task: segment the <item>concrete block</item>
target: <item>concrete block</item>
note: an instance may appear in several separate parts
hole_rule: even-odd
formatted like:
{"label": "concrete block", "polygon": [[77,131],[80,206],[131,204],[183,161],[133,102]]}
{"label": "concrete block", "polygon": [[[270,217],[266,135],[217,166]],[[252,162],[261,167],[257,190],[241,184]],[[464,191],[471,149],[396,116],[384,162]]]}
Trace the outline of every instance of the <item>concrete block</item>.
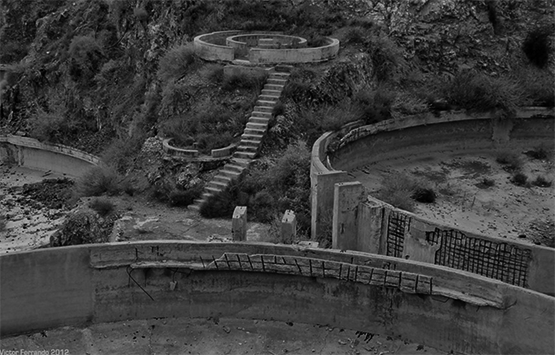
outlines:
{"label": "concrete block", "polygon": [[296,226],[297,222],[295,213],[291,210],[286,210],[281,221],[281,239],[283,243],[291,243],[295,240],[296,236]]}
{"label": "concrete block", "polygon": [[247,206],[237,206],[234,211],[232,218],[232,237],[233,241],[246,241],[247,225]]}
{"label": "concrete block", "polygon": [[332,247],[336,249],[357,250],[358,244],[357,240],[358,228],[357,220],[358,218],[358,207],[364,194],[364,186],[359,182],[335,183],[334,190],[332,233]]}

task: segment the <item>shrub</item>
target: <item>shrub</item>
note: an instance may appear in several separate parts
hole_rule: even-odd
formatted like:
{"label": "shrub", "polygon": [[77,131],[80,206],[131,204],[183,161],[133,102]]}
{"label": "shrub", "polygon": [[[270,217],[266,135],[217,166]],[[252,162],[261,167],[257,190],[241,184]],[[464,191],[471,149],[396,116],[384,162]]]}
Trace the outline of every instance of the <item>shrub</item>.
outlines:
{"label": "shrub", "polygon": [[102,198],[95,198],[89,203],[89,207],[95,211],[102,217],[104,217],[111,213],[115,209],[115,205],[110,201],[108,199]]}
{"label": "shrub", "polygon": [[555,107],[555,87],[552,83],[555,81],[555,77],[551,72],[528,65],[517,67],[514,72],[515,79],[521,87],[526,98],[525,105],[530,106],[534,106]]}
{"label": "shrub", "polygon": [[483,178],[480,182],[476,184],[477,187],[483,189],[495,186],[495,182],[493,179]]}
{"label": "shrub", "polygon": [[88,36],[77,36],[72,39],[68,51],[71,59],[69,71],[71,77],[76,81],[80,81],[87,82],[92,79],[100,67],[101,67],[103,55],[101,48],[94,37]]}
{"label": "shrub", "polygon": [[222,89],[226,91],[231,91],[237,89],[252,89],[256,91],[260,90],[267,78],[267,74],[263,75],[255,74],[241,73],[239,74],[235,74],[223,79]]}
{"label": "shrub", "polygon": [[508,78],[493,78],[481,73],[469,70],[458,72],[452,79],[443,89],[446,99],[452,104],[468,110],[485,111],[499,110],[504,116],[509,117],[513,116],[516,111],[517,103],[523,98],[523,93],[515,81]]}
{"label": "shrub", "polygon": [[396,93],[393,91],[381,86],[374,91],[364,90],[359,91],[355,96],[355,102],[358,104],[360,112],[359,119],[363,119],[366,124],[370,124],[379,122],[392,118],[392,106],[396,98]]}
{"label": "shrub", "polygon": [[321,217],[321,227],[319,232],[316,236],[316,240],[319,244],[319,248],[331,248],[332,246],[333,219],[333,216],[331,212],[327,212],[329,213],[324,213]]}
{"label": "shrub", "polygon": [[530,62],[539,68],[545,68],[548,64],[551,51],[550,36],[553,30],[548,27],[539,27],[529,32],[523,42],[522,49]]}
{"label": "shrub", "polygon": [[409,211],[414,211],[414,201],[425,203],[431,203],[435,202],[437,196],[435,192],[427,182],[419,179],[414,179],[406,175],[400,174],[394,176],[390,176],[383,181],[382,188],[379,195],[382,200],[396,207]]}
{"label": "shrub", "polygon": [[514,184],[518,186],[526,186],[528,178],[525,174],[518,172],[512,176],[511,181]]}
{"label": "shrub", "polygon": [[248,205],[251,212],[250,214],[258,221],[264,223],[270,222],[275,219],[276,215],[275,206],[275,200],[271,194],[271,193],[266,190],[263,190],[256,193],[253,198],[251,198]]}
{"label": "shrub", "polygon": [[212,149],[222,148],[229,145],[233,142],[233,136],[229,131],[225,131],[220,133],[201,133],[196,136],[197,147],[201,153],[206,154],[210,154]]}
{"label": "shrub", "polygon": [[427,188],[417,187],[413,193],[412,192],[411,198],[419,202],[424,203],[431,203],[435,202],[437,196],[435,192],[431,188]]}
{"label": "shrub", "polygon": [[174,189],[170,192],[168,197],[168,201],[171,206],[181,207],[185,207],[193,203],[195,199],[198,199],[201,195],[203,191],[203,186],[199,184],[192,187],[186,190]]}
{"label": "shrub", "polygon": [[366,42],[366,47],[371,57],[373,68],[373,74],[379,82],[387,82],[395,79],[396,73],[406,67],[406,63],[399,47],[388,37],[384,35],[371,35]]}
{"label": "shrub", "polygon": [[215,195],[210,196],[207,200],[201,207],[199,211],[202,217],[207,218],[231,218],[234,210],[236,206],[237,186],[237,182],[233,182],[228,185],[227,189]]}
{"label": "shrub", "polygon": [[222,65],[216,64],[207,64],[200,70],[200,74],[202,78],[203,78],[209,82],[215,84],[219,84],[223,82],[224,74],[224,68]]}
{"label": "shrub", "polygon": [[124,173],[132,166],[133,160],[129,159],[140,150],[147,136],[141,132],[130,139],[118,138],[112,141],[108,147],[104,151],[101,156],[103,161],[113,166],[118,173]]}
{"label": "shrub", "polygon": [[159,60],[159,68],[157,73],[158,79],[164,82],[174,81],[180,79],[189,72],[197,60],[192,45],[180,45],[172,48]]}
{"label": "shrub", "polygon": [[545,177],[541,176],[537,176],[535,180],[532,181],[532,185],[540,187],[551,187],[552,185],[552,181],[547,180]]}
{"label": "shrub", "polygon": [[119,179],[116,173],[111,167],[95,167],[86,172],[77,182],[76,187],[76,191],[79,196],[99,196],[106,193],[112,195],[119,193],[120,189],[119,183]]}
{"label": "shrub", "polygon": [[512,151],[505,150],[497,152],[496,157],[496,161],[500,164],[504,165],[506,170],[511,171],[518,171],[523,167],[523,162],[519,154]]}
{"label": "shrub", "polygon": [[358,27],[354,27],[356,28],[352,28],[346,33],[345,38],[345,42],[348,43],[357,44],[357,43],[361,44],[365,42],[365,35],[364,31],[360,28]]}
{"label": "shrub", "polygon": [[548,149],[545,145],[540,145],[535,147],[531,150],[524,153],[534,159],[540,160],[544,160],[548,158],[550,155],[550,153]]}
{"label": "shrub", "polygon": [[285,113],[286,106],[280,101],[278,101],[274,107],[272,111],[272,116],[274,117],[282,115],[286,114]]}

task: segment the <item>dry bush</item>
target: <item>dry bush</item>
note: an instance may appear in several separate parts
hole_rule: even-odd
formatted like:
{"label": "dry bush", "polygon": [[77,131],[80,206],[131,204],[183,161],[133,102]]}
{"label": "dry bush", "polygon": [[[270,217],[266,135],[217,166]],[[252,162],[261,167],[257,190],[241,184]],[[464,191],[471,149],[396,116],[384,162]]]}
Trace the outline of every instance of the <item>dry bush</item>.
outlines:
{"label": "dry bush", "polygon": [[189,72],[197,61],[193,46],[190,44],[182,45],[175,46],[167,52],[159,61],[159,68],[157,74],[159,80],[163,82],[175,81],[181,78]]}

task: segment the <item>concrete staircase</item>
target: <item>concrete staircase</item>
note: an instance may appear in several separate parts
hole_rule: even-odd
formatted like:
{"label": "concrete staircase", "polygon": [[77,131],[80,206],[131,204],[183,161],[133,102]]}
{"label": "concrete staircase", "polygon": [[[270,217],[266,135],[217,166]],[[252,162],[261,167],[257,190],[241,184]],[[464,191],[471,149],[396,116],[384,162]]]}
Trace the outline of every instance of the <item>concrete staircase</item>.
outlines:
{"label": "concrete staircase", "polygon": [[268,124],[271,118],[274,107],[278,101],[284,87],[290,74],[291,66],[276,66],[270,73],[265,85],[256,102],[256,104],[243,132],[239,145],[233,155],[231,161],[221,168],[216,176],[205,186],[205,190],[199,199],[196,199],[194,203],[188,207],[190,210],[199,211],[202,204],[206,202],[208,198],[225,190],[230,182],[240,177],[248,168],[250,164],[257,156],[264,136],[268,128]]}

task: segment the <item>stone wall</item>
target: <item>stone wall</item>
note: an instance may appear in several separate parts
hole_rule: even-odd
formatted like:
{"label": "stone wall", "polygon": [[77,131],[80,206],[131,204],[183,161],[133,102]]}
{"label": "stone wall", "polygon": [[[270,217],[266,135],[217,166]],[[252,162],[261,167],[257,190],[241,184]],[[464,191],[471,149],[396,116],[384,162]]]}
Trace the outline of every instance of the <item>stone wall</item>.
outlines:
{"label": "stone wall", "polygon": [[551,297],[480,276],[420,262],[370,254],[262,244],[157,241],[90,245],[46,249],[0,256],[0,266],[2,271],[0,300],[2,304],[0,326],[2,336],[17,334],[56,327],[159,317],[233,317],[245,319],[269,319],[345,328],[397,337],[446,351],[458,353],[513,353],[542,354],[555,352],[552,336],[554,326],[555,304]]}

